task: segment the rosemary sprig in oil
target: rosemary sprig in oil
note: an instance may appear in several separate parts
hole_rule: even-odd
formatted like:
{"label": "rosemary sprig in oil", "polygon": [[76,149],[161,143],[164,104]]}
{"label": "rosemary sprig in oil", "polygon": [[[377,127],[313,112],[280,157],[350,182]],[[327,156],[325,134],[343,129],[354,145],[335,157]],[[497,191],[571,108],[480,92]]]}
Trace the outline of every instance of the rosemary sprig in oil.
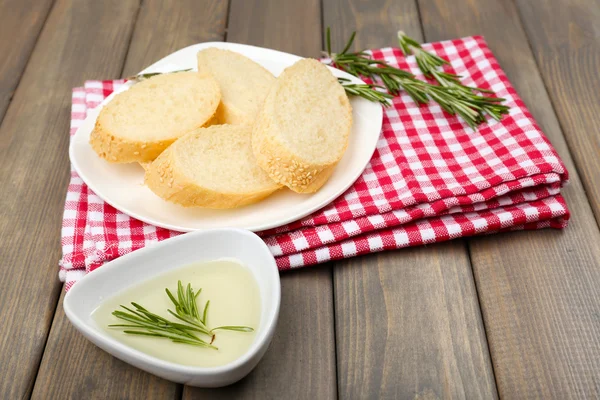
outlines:
{"label": "rosemary sprig in oil", "polygon": [[[108,327],[119,328],[126,328],[122,331],[127,334],[165,338],[177,343],[199,346],[219,350],[213,344],[216,330],[226,330],[242,332],[254,332],[253,328],[245,326],[221,326],[210,329],[207,323],[207,319],[210,300],[206,302],[201,317],[196,300],[201,293],[201,289],[195,292],[189,283],[185,288],[179,280],[176,298],[167,287],[165,290],[169,298],[175,307],[175,311],[167,310],[172,316],[185,323],[174,322],[149,311],[139,304],[132,302],[133,309],[122,305],[120,306],[126,311],[116,310],[111,314],[120,319],[127,322],[126,324],[112,324]],[[199,334],[209,337],[210,341],[202,339]]]}

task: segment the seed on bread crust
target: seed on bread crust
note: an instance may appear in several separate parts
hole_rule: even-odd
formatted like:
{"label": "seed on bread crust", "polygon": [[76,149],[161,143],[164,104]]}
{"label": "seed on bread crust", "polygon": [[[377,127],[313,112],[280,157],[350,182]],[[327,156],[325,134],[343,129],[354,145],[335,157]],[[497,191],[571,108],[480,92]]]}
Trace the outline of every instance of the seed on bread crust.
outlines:
{"label": "seed on bread crust", "polygon": [[259,165],[276,181],[299,193],[311,193],[316,191],[326,182],[335,166],[341,159],[347,147],[352,123],[352,109],[343,88],[327,68],[316,60],[303,59],[285,70],[280,76],[265,100],[263,107],[253,126],[253,151]]}

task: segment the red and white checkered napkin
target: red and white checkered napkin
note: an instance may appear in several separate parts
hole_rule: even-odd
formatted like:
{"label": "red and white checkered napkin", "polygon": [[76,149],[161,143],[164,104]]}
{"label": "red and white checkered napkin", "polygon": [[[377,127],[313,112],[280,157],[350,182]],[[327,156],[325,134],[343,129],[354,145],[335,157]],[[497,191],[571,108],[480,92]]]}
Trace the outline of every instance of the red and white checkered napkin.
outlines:
{"label": "red and white checkered napkin", "polygon": [[[459,119],[445,113],[435,104],[419,107],[406,94],[396,98],[392,107],[385,108],[382,132],[374,156],[362,175],[346,193],[325,208],[304,219],[260,234],[276,257],[279,268],[284,270],[372,252],[443,241],[460,237],[506,230],[551,228],[564,228],[570,213],[559,190],[568,177],[562,162],[512,87],[482,37],[469,37],[462,39],[429,44],[424,47],[452,61],[450,71],[461,75],[465,83],[491,89],[506,100],[512,111],[499,122],[493,121],[473,132]],[[60,262],[60,279],[67,282],[67,289],[79,278],[107,261],[144,246],[179,234],[138,221],[114,209],[89,190],[73,170],[66,201],[62,233],[63,258]],[[124,81],[87,81],[84,88],[74,88],[71,135],[86,117],[86,110],[93,108]],[[398,49],[386,48],[372,51],[373,57],[414,72],[419,72],[413,57],[405,59]]]}

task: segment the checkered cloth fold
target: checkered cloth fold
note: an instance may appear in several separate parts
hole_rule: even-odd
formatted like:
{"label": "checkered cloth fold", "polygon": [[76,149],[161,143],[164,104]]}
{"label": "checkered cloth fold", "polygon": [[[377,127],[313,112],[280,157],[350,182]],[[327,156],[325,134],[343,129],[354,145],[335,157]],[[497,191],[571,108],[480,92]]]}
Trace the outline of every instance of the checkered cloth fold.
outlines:
{"label": "checkered cloth fold", "polygon": [[[567,179],[567,172],[562,162],[507,79],[482,37],[466,38],[423,45],[427,49],[451,61],[447,71],[462,75],[464,83],[493,90],[498,96],[506,98],[511,111],[501,122],[491,121],[473,132],[458,118],[448,115],[435,103],[419,107],[405,93],[394,99],[393,106],[385,109],[381,135],[372,159],[362,175],[345,193],[329,205],[307,217],[287,225],[259,233],[275,256],[280,269],[284,270],[374,252],[443,241],[460,237],[510,230],[553,228],[565,228],[570,213],[559,191]],[[76,172],[72,171],[66,201],[62,232],[63,257],[60,262],[60,277],[69,289],[81,276],[110,260],[154,242],[172,237],[180,233],[147,224],[127,216],[105,203],[84,184]],[[74,88],[71,131],[73,135],[85,118],[87,109],[94,108],[124,81],[88,81],[83,88]],[[422,79],[413,56],[406,59],[398,49],[385,48],[371,51],[372,56],[413,72]]]}

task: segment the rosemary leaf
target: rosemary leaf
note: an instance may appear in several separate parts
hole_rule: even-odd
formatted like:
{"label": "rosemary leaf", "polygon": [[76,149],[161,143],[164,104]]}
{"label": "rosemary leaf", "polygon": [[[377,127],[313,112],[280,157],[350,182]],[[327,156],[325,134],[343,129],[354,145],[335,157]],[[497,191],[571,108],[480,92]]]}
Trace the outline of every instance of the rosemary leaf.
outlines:
{"label": "rosemary leaf", "polygon": [[177,301],[167,287],[165,290],[168,296],[172,302],[175,306],[176,308],[178,307],[178,303]]}
{"label": "rosemary leaf", "polygon": [[151,73],[137,74],[139,75],[131,76],[126,78],[127,81],[132,81],[139,82],[150,78],[159,75],[167,73],[174,73],[191,71],[191,68],[188,69],[180,70],[162,73],[160,72]]}
{"label": "rosemary leaf", "polygon": [[176,339],[171,340],[175,343],[190,344],[199,346],[204,347],[212,348],[213,349],[218,350],[218,347],[215,346],[211,344],[205,342],[201,343],[197,343],[192,341],[182,340]]}
{"label": "rosemary leaf", "polygon": [[[434,79],[440,87],[444,88],[446,96],[444,100],[446,107],[441,104],[443,108],[453,110],[452,114],[457,114],[466,121],[473,130],[480,124],[486,122],[486,115],[490,115],[493,119],[500,120],[503,115],[509,113],[509,107],[498,104],[506,100],[493,96],[479,96],[475,92],[494,94],[491,90],[463,85],[460,81],[460,76],[442,71],[437,70],[450,62],[432,53],[426,52],[418,42],[399,31],[398,34],[399,44],[405,56],[414,54],[419,68],[426,77]],[[443,97],[442,92],[438,91],[436,96],[431,96],[437,101],[436,97]],[[430,92],[437,91],[430,88]]]}
{"label": "rosemary leaf", "polygon": [[151,332],[125,330],[124,333],[129,334],[144,336],[148,336],[166,338],[176,343],[183,343],[203,347],[207,347],[219,350],[218,348],[200,339],[195,340],[190,338],[179,338],[175,336],[171,335]]}
{"label": "rosemary leaf", "polygon": [[167,310],[167,313],[168,312],[176,318],[193,326],[199,329],[204,333],[205,333],[209,332],[207,328],[202,324],[192,319],[188,316],[184,314],[178,314],[174,312],[171,310]]}
{"label": "rosemary leaf", "polygon": [[379,102],[385,106],[389,106],[391,101],[388,101],[394,97],[388,93],[376,90],[376,88],[382,88],[382,86],[369,84],[359,84],[349,83],[348,84],[349,80],[342,78],[338,78],[338,80],[348,95],[352,95],[362,97],[370,101]]}
{"label": "rosemary leaf", "polygon": [[[437,85],[417,79],[412,73],[392,66],[382,60],[373,60],[365,51],[353,52],[348,52],[356,37],[354,32],[340,53],[333,53],[331,48],[329,27],[326,34],[327,38],[327,54],[333,66],[357,77],[365,77],[380,81],[388,92],[387,95],[379,90],[381,87],[377,85],[364,85],[357,87],[340,81],[349,95],[357,95],[371,101],[377,101],[383,104],[389,104],[390,95],[398,95],[400,90],[404,90],[417,104],[427,104],[432,100],[438,103],[442,109],[453,115],[457,115],[464,120],[473,129],[486,121],[486,114],[498,120],[509,111],[509,107],[500,104],[505,100],[494,96],[491,90],[463,85],[460,81],[460,76],[445,72],[439,69],[450,62],[439,56],[425,51],[417,41],[407,36],[402,32],[398,32],[398,38],[400,47],[405,56],[414,54],[418,66],[425,76],[436,81]],[[490,96],[477,95],[477,93],[484,93]]]}
{"label": "rosemary leaf", "polygon": [[210,300],[207,300],[206,304],[204,308],[202,322],[206,327],[207,314],[210,302]]}
{"label": "rosemary leaf", "polygon": [[222,327],[218,327],[211,329],[211,333],[212,332],[216,330],[226,330],[244,332],[252,332],[255,330],[254,329],[249,327],[243,326],[220,326]]}
{"label": "rosemary leaf", "polygon": [[186,307],[187,307],[184,301],[183,288],[181,281],[178,281],[178,287],[177,291],[178,297],[178,303],[180,307],[180,308],[176,310],[179,313],[189,314],[187,311]]}
{"label": "rosemary leaf", "polygon": [[[129,312],[134,315],[144,320],[148,320],[151,321],[153,320],[143,314],[133,310],[125,306],[121,305],[121,307]],[[114,311],[117,312],[122,313],[122,311]]]}
{"label": "rosemary leaf", "polygon": [[[177,343],[186,344],[210,348],[219,350],[211,344],[215,339],[214,330],[228,330],[242,332],[254,332],[253,328],[244,326],[223,326],[212,329],[207,328],[207,316],[210,300],[207,300],[201,318],[198,307],[197,301],[201,288],[196,293],[189,283],[184,287],[181,281],[178,281],[177,290],[177,299],[167,287],[165,292],[175,307],[175,311],[168,309],[168,313],[183,323],[171,321],[161,316],[151,312],[136,302],[131,302],[132,308],[122,305],[120,307],[126,311],[114,310],[111,315],[128,323],[120,324],[109,324],[109,328],[120,328],[126,334],[165,338]],[[200,338],[198,334],[210,337],[210,343]]]}

